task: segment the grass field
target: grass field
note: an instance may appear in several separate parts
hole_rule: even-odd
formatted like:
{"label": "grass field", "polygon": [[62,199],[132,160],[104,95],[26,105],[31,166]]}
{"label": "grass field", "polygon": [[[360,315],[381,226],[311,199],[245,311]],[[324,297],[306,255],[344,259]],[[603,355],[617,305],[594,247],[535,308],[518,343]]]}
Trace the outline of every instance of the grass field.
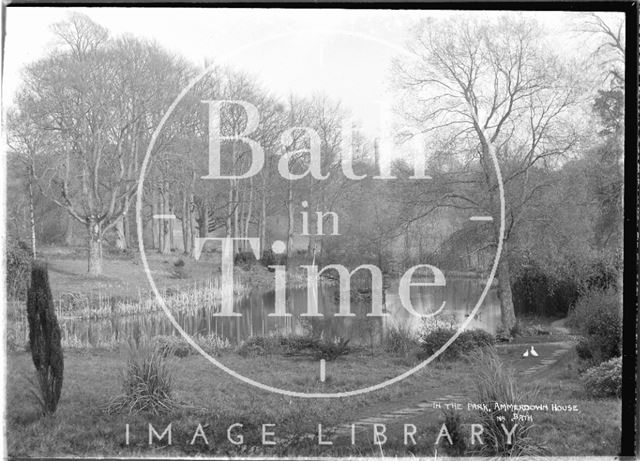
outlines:
{"label": "grass field", "polygon": [[[13,456],[66,456],[70,455],[129,456],[163,456],[193,454],[274,455],[293,454],[352,455],[379,454],[381,449],[365,436],[355,445],[320,446],[308,436],[317,433],[318,423],[327,429],[345,423],[353,423],[364,417],[383,415],[390,410],[432,400],[454,392],[473,402],[473,380],[468,363],[458,362],[431,366],[400,383],[370,394],[348,398],[324,400],[291,398],[256,389],[229,376],[196,355],[172,359],[175,398],[182,403],[180,409],[164,416],[116,414],[107,414],[103,409],[105,404],[120,392],[120,374],[126,361],[125,351],[67,351],[65,358],[65,381],[58,411],[54,417],[41,417],[30,395],[26,379],[34,372],[28,353],[11,353],[8,359],[7,408],[8,453]],[[615,455],[618,449],[620,424],[620,404],[618,399],[590,400],[584,396],[574,366],[575,356],[570,353],[538,379],[522,378],[519,385],[539,387],[542,402],[577,405],[579,412],[535,413],[535,437],[554,455]],[[318,362],[277,356],[244,358],[231,351],[222,355],[220,360],[242,374],[271,385],[300,391],[333,392],[374,384],[399,374],[412,364],[411,359],[386,353],[348,355],[327,364],[327,382],[320,383]],[[384,446],[385,454],[407,455],[411,453],[429,455],[443,418],[440,410],[428,409],[422,413],[388,423],[389,442]],[[167,446],[166,440],[148,445],[148,422],[160,433],[172,423],[172,446]],[[404,446],[401,431],[404,423],[417,424],[421,433],[417,446]],[[227,441],[226,429],[233,423],[243,423],[244,445],[236,446]],[[261,424],[275,424],[277,446],[262,446]],[[199,423],[203,425],[209,444],[190,442]],[[462,411],[464,423],[474,423],[474,412]],[[503,353],[504,362],[512,366],[518,360]],[[125,424],[130,426],[130,445],[125,444]]]}
{"label": "grass field", "polygon": [[[54,296],[63,293],[101,293],[106,297],[135,298],[150,291],[150,285],[141,260],[136,252],[113,254],[105,254],[103,260],[103,274],[99,276],[91,276],[87,272],[86,250],[81,247],[70,248],[58,247],[43,247],[39,255],[48,262],[52,289]],[[204,252],[198,261],[180,254],[162,255],[155,251],[149,251],[146,255],[151,275],[159,289],[178,289],[192,285],[194,281],[202,281],[219,275],[219,252]],[[259,275],[247,276],[257,288],[269,282],[272,277],[267,277],[268,273],[265,268]],[[174,264],[181,259],[185,264],[179,273]]]}

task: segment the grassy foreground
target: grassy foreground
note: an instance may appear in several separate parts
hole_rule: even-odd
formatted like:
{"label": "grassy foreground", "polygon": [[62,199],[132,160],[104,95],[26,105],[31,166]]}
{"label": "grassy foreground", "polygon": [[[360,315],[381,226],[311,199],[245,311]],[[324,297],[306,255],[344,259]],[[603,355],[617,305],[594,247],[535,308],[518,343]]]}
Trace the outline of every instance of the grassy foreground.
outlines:
{"label": "grassy foreground", "polygon": [[[430,366],[400,383],[369,394],[348,398],[324,400],[291,398],[262,391],[236,380],[196,355],[172,359],[175,397],[182,404],[179,410],[160,416],[145,414],[108,414],[102,409],[109,400],[121,392],[120,378],[126,358],[126,351],[66,351],[63,392],[56,416],[44,418],[39,415],[37,406],[30,396],[27,378],[34,374],[29,353],[11,352],[7,362],[7,446],[9,456],[98,456],[263,455],[320,455],[325,456],[380,455],[381,448],[373,445],[371,432],[364,432],[355,445],[337,442],[332,446],[317,445],[317,424],[322,424],[326,439],[331,428],[346,423],[354,423],[366,417],[380,417],[394,409],[409,407],[454,393],[463,396],[461,416],[464,424],[478,422],[474,412],[466,409],[467,402],[474,402],[474,385],[470,365],[461,361]],[[519,386],[539,388],[540,403],[577,405],[578,412],[534,412],[533,437],[553,455],[616,455],[618,450],[620,429],[620,403],[618,399],[590,400],[585,396],[578,378],[574,354],[573,350],[540,376],[519,377]],[[367,353],[347,355],[327,364],[327,383],[318,382],[319,368],[317,361],[278,356],[245,358],[228,351],[220,357],[221,362],[241,373],[264,383],[301,391],[332,392],[366,386],[398,375],[416,362],[411,358],[378,351],[374,357]],[[383,448],[386,456],[433,455],[433,445],[444,418],[441,410],[429,408],[423,412],[387,423],[389,439]],[[170,422],[172,426],[172,446],[163,441],[148,445],[148,423],[161,434]],[[415,424],[418,429],[416,446],[404,445],[402,430],[405,423]],[[234,433],[244,436],[243,445],[234,445],[227,440],[227,429],[236,422],[244,425]],[[262,424],[276,424],[267,430],[275,433],[276,446],[262,445]],[[505,364],[522,368],[520,358],[505,348],[500,352]],[[202,425],[208,445],[200,438],[191,444],[198,423]],[[124,444],[126,423],[130,429],[129,445]]]}

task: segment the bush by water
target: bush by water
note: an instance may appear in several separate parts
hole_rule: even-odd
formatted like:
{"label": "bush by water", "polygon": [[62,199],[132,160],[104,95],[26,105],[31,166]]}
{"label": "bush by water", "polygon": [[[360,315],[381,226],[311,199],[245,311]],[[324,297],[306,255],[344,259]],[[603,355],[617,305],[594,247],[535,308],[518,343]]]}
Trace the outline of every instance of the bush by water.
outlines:
{"label": "bush by water", "polygon": [[[491,346],[495,343],[495,338],[490,334],[483,330],[476,329],[463,331],[458,337],[438,358],[440,360],[456,360],[469,353],[480,348]],[[422,361],[437,352],[458,330],[451,328],[439,328],[435,330],[423,333],[420,338],[421,348],[418,358]]]}

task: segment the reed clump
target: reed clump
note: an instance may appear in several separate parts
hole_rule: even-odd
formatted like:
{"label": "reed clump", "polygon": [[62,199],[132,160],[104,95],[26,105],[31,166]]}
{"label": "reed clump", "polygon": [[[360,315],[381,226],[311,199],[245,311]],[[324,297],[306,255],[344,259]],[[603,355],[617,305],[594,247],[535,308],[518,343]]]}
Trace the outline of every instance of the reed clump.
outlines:
{"label": "reed clump", "polygon": [[173,377],[171,371],[171,363],[160,346],[142,337],[137,339],[128,340],[128,361],[122,377],[122,393],[108,402],[105,409],[109,413],[118,413],[122,412],[133,413],[148,412],[156,415],[170,412],[180,407],[173,395]]}

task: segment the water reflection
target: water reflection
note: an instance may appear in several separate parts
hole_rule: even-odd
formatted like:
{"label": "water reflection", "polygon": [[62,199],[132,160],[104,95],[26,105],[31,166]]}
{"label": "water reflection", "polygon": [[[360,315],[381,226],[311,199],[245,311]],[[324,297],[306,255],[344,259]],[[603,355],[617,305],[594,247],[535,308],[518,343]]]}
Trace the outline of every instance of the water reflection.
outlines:
{"label": "water reflection", "polygon": [[[306,289],[290,289],[287,294],[287,312],[292,313],[290,317],[269,317],[275,310],[275,292],[253,293],[236,301],[235,311],[242,313],[242,317],[215,317],[207,306],[188,313],[176,313],[175,317],[184,330],[191,335],[202,335],[215,334],[236,343],[250,336],[273,334],[301,334],[310,333],[317,336],[350,338],[352,342],[366,345],[379,342],[386,329],[399,325],[415,330],[419,329],[422,323],[421,319],[411,315],[401,305],[396,286],[389,287],[385,294],[385,311],[391,315],[385,318],[365,317],[370,310],[370,301],[352,300],[351,312],[355,313],[357,317],[334,317],[338,310],[339,287],[335,286],[320,286],[318,290],[318,310],[325,317],[307,317],[300,315],[306,312],[307,298]],[[62,320],[61,325],[64,337],[74,338],[85,344],[99,345],[100,343],[128,338],[140,331],[152,336],[178,334],[163,312],[151,314],[112,318],[104,320]],[[471,279],[448,279],[445,287],[412,287],[410,297],[415,310],[420,313],[434,312],[446,301],[446,308],[435,318],[447,320],[455,324],[461,324],[470,314],[478,300],[484,287],[480,281]],[[477,314],[471,321],[468,328],[479,328],[495,333],[500,321],[500,311],[496,291],[492,287]]]}

